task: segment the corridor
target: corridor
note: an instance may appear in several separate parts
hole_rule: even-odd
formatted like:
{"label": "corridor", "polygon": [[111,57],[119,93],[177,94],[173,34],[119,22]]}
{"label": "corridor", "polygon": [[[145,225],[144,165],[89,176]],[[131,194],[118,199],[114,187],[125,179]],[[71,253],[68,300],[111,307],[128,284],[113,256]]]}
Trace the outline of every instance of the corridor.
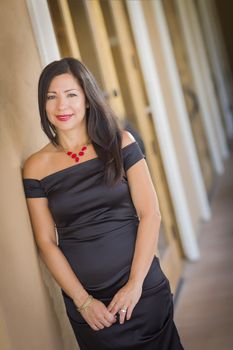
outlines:
{"label": "corridor", "polygon": [[183,283],[177,301],[175,308],[175,319],[185,350],[229,350],[233,349],[233,152],[231,147],[231,157],[225,161],[225,171],[223,175],[217,179],[213,195],[211,200],[212,218],[208,223],[203,223],[201,229],[199,236],[199,243],[201,255],[201,261],[194,263],[186,263],[183,275]]}

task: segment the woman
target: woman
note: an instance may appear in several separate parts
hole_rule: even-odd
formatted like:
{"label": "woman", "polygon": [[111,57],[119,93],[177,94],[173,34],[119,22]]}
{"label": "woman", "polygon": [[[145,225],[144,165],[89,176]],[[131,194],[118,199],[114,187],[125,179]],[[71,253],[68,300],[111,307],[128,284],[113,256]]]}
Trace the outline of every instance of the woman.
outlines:
{"label": "woman", "polygon": [[[106,102],[92,75],[82,63],[72,58],[65,58],[47,65],[42,72],[39,82],[39,107],[42,127],[50,141],[46,146],[28,158],[24,165],[23,182],[35,238],[42,258],[61,288],[68,316],[81,350],[129,349],[138,350],[183,349],[173,319],[173,302],[168,280],[161,270],[158,258],[154,254],[157,243],[161,218],[157,198],[144,157],[137,143],[131,134],[121,129]],[[57,245],[56,230],[58,237]]]}

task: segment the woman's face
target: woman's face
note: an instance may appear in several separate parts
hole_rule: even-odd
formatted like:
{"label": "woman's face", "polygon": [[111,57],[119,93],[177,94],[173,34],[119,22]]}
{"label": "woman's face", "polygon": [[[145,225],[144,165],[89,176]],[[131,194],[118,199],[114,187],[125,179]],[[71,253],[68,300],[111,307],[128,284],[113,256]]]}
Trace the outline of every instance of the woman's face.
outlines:
{"label": "woman's face", "polygon": [[86,100],[84,92],[77,80],[74,76],[68,73],[64,73],[53,78],[48,89],[45,109],[50,123],[54,125],[57,129],[64,130],[68,130],[77,127],[86,122],[85,118],[86,110]]}

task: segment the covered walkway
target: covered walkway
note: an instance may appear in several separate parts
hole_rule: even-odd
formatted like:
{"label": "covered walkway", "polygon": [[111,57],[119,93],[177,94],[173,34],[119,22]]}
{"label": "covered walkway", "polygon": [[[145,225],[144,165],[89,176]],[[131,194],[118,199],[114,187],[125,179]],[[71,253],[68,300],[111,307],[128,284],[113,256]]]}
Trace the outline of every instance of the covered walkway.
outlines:
{"label": "covered walkway", "polygon": [[178,296],[175,308],[175,318],[185,350],[228,350],[233,349],[233,153],[231,148],[231,157],[225,162],[225,174],[218,180],[211,200],[212,218],[209,222],[202,225],[199,237],[199,242],[201,254],[201,260],[196,263],[187,263],[184,270],[182,287]]}

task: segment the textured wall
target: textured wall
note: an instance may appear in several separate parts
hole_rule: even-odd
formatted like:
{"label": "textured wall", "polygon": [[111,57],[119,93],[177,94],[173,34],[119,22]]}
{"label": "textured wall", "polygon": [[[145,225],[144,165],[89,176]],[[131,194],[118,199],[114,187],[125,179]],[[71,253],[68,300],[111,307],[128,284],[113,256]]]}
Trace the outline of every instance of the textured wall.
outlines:
{"label": "textured wall", "polygon": [[1,350],[73,350],[77,348],[61,300],[60,291],[56,286],[51,277],[39,260],[34,240],[23,191],[21,173],[22,164],[27,156],[43,146],[47,141],[41,132],[37,106],[37,82],[41,69],[38,52],[36,46],[26,5],[25,0],[1,0],[0,11],[1,26],[0,37],[0,66],[1,70],[0,89],[0,138],[1,142],[0,153],[0,191],[1,195],[0,210],[0,344]]}

